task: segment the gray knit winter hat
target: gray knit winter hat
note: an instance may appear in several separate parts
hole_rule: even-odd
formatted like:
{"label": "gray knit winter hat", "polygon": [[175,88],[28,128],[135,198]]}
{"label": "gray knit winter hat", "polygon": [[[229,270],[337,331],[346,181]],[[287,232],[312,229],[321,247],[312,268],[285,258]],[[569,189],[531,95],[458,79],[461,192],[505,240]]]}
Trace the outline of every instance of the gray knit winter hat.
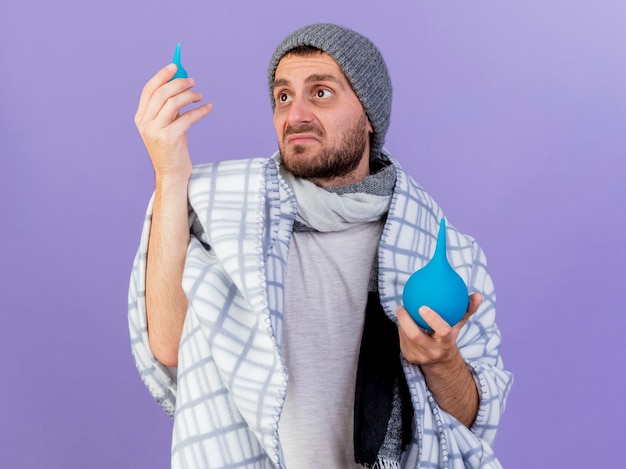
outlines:
{"label": "gray knit winter hat", "polygon": [[276,109],[273,93],[273,85],[276,69],[281,58],[293,49],[303,46],[310,46],[321,50],[329,54],[338,64],[343,71],[360,101],[374,129],[371,144],[371,154],[376,157],[382,148],[389,125],[390,119],[392,96],[392,85],[386,65],[380,52],[370,40],[357,32],[337,25],[320,23],[303,27],[291,34],[280,43],[273,55],[268,70],[268,80],[272,109]]}

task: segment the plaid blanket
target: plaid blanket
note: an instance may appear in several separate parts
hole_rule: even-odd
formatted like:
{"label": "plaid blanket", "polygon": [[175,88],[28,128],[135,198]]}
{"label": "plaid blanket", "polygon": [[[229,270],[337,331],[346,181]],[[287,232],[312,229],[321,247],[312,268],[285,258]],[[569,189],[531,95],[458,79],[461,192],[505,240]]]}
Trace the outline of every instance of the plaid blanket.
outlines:
{"label": "plaid blanket", "polygon": [[[190,302],[180,346],[178,368],[166,368],[153,357],[148,342],[145,310],[145,267],[152,201],[149,205],[129,287],[129,323],[132,352],[141,377],[152,396],[173,419],[172,468],[283,467],[277,426],[286,390],[287,375],[281,355],[283,290],[288,248],[296,212],[295,198],[278,172],[279,155],[273,157],[221,162],[195,166],[189,186],[189,218],[191,235],[182,283]],[[440,409],[427,388],[420,367],[402,362],[414,409],[412,442],[402,457],[402,468],[430,467],[457,468],[501,467],[491,449],[513,378],[504,368],[499,352],[500,334],[495,321],[495,293],[484,255],[477,243],[448,224],[448,259],[471,290],[483,293],[483,303],[460,333],[457,344],[475,378],[480,393],[480,409],[471,430]],[[379,247],[379,293],[384,312],[395,322],[395,307],[401,303],[403,286],[411,274],[429,261],[435,248],[438,224],[444,213],[426,191],[403,171],[397,161],[383,149],[384,156],[396,166],[397,178],[393,198]]]}

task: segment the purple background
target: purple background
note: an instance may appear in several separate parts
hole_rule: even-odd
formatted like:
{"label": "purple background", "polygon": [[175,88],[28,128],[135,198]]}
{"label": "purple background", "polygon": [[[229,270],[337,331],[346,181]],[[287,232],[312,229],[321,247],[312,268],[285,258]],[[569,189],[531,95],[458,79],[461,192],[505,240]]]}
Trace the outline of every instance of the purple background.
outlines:
{"label": "purple background", "polygon": [[495,448],[505,468],[623,468],[624,384],[626,188],[626,3],[622,0],[428,1],[206,2],[41,0],[3,1],[0,6],[0,370],[0,468],[168,468],[171,423],[146,392],[132,363],[126,321],[127,284],[144,212],[152,187],[152,169],[132,120],[143,83],[170,60],[177,41],[183,44],[183,63],[198,81],[198,89],[216,105],[213,113],[190,132],[194,162],[271,154],[276,146],[264,73],[275,44],[297,27],[317,20],[345,24],[371,37],[385,55],[394,82],[394,109],[386,146],[438,200],[454,224],[477,238],[487,253],[498,293],[504,360],[516,379]]}

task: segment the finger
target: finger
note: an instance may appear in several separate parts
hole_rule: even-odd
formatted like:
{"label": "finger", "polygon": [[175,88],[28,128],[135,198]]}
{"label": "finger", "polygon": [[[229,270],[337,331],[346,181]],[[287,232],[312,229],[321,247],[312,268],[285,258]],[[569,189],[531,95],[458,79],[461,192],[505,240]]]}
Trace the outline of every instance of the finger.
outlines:
{"label": "finger", "polygon": [[455,327],[460,328],[464,326],[470,318],[478,309],[478,308],[482,302],[482,295],[478,292],[474,292],[469,296],[468,307],[466,312],[459,322]]}
{"label": "finger", "polygon": [[396,310],[400,333],[405,335],[408,338],[414,338],[424,334],[424,333],[406,310],[401,304]]}
{"label": "finger", "polygon": [[[181,100],[185,105],[194,101],[188,100],[184,97],[181,98],[179,95],[184,95],[188,91],[196,84],[194,78],[181,78],[166,83],[160,86],[152,95],[147,103],[143,117],[143,121],[150,121],[156,119],[170,100]],[[175,117],[182,106],[180,106],[176,112],[172,113],[170,108],[167,113],[171,121]]]}
{"label": "finger", "polygon": [[176,64],[170,63],[165,67],[158,71],[143,87],[138,106],[135,118],[136,122],[143,119],[148,103],[156,90],[164,84],[170,81],[176,72],[177,68]]}
{"label": "finger", "polygon": [[195,91],[187,90],[170,97],[170,98],[165,101],[158,113],[154,116],[153,120],[156,127],[161,128],[171,124],[174,120],[178,118],[181,113],[181,109],[191,104],[200,102],[203,98],[201,94]]}
{"label": "finger", "polygon": [[471,311],[472,313],[476,312],[483,300],[482,294],[478,292],[475,292],[470,295],[469,300],[468,312]]}
{"label": "finger", "polygon": [[432,309],[427,306],[423,306],[419,308],[418,312],[424,321],[430,326],[433,331],[432,337],[442,337],[447,335],[450,333],[451,327],[443,318]]}
{"label": "finger", "polygon": [[208,103],[198,107],[185,112],[179,117],[171,124],[172,130],[173,132],[178,133],[186,132],[193,124],[203,118],[211,112],[213,107],[213,103]]}

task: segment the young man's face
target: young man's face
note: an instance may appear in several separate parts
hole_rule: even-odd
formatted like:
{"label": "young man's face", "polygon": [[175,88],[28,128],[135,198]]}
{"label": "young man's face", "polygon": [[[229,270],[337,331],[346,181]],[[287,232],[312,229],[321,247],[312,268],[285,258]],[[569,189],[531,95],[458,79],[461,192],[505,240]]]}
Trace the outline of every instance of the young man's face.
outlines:
{"label": "young man's face", "polygon": [[282,164],[294,175],[307,178],[322,186],[347,184],[361,180],[369,174],[369,136],[373,129],[359,100],[341,69],[330,55],[321,52],[303,56],[289,54],[282,58],[276,69],[273,90],[276,106],[274,114],[274,126],[277,134]]}

